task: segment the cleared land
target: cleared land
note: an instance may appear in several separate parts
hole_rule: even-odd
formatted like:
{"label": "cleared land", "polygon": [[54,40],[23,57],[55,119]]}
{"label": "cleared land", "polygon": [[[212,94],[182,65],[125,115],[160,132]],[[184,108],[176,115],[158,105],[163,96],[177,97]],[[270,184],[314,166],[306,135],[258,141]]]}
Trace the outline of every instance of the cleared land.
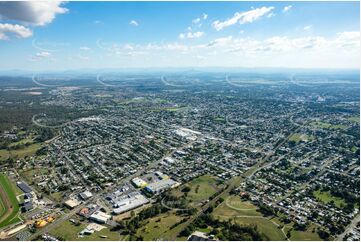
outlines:
{"label": "cleared land", "polygon": [[16,196],[16,192],[13,190],[12,185],[8,178],[7,178],[5,174],[1,173],[0,174],[0,198],[1,202],[0,217],[0,228],[20,221],[20,218],[18,217],[19,207],[18,200],[17,202]]}

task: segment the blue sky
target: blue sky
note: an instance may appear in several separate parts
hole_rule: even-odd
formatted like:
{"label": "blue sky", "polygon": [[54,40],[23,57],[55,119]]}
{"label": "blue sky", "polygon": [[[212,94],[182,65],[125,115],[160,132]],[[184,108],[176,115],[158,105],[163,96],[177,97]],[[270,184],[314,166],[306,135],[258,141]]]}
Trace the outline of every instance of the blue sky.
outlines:
{"label": "blue sky", "polygon": [[0,3],[0,53],[1,69],[56,70],[87,68],[167,67],[195,67],[212,66],[330,68],[358,68],[360,64],[359,2],[353,2],[70,2],[64,3],[54,1],[50,3],[29,2],[25,3]]}

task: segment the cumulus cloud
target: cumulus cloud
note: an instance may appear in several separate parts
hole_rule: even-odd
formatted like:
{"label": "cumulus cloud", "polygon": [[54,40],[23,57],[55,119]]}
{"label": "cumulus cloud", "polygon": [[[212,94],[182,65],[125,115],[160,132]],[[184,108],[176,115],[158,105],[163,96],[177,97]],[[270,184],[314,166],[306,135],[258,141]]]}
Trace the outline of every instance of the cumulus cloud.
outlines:
{"label": "cumulus cloud", "polygon": [[208,14],[205,13],[204,12],[202,16],[203,20],[206,20],[208,18]]}
{"label": "cumulus cloud", "polygon": [[29,29],[21,25],[15,24],[9,24],[5,23],[5,24],[0,23],[0,40],[8,40],[9,38],[9,34],[15,35],[16,37],[21,38],[26,38],[32,36],[32,31]]}
{"label": "cumulus cloud", "polygon": [[305,30],[310,30],[312,27],[312,25],[308,25],[303,28]]}
{"label": "cumulus cloud", "polygon": [[289,6],[285,6],[282,11],[284,13],[288,12],[292,7],[292,5],[287,5]]}
{"label": "cumulus cloud", "polygon": [[212,23],[213,27],[218,31],[235,24],[237,23],[242,24],[251,23],[259,19],[263,16],[272,16],[272,11],[275,7],[260,7],[262,8],[258,8],[243,12],[239,12],[235,13],[233,17],[226,20],[222,22],[222,21],[217,20]]}
{"label": "cumulus cloud", "polygon": [[135,20],[131,20],[129,23],[130,25],[137,26],[139,25],[137,21]]}
{"label": "cumulus cloud", "polygon": [[48,1],[44,2],[44,1],[39,2],[39,1],[34,2],[26,1],[27,2],[23,1],[19,2],[0,2],[0,13],[1,19],[6,20],[13,20],[22,22],[26,24],[38,26],[42,26],[50,23],[53,21],[57,14],[63,14],[68,12],[68,9],[62,7],[63,3],[62,1]]}
{"label": "cumulus cloud", "polygon": [[204,34],[204,32],[198,31],[197,32],[193,32],[181,33],[179,36],[180,39],[193,39],[202,37]]}

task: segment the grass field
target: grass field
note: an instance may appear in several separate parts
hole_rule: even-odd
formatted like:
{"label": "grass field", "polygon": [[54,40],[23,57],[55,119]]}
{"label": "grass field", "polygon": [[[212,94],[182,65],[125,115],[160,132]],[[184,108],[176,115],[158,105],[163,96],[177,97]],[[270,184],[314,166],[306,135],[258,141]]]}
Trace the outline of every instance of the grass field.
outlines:
{"label": "grass field", "polygon": [[190,187],[190,191],[188,193],[186,198],[190,205],[195,206],[199,205],[199,203],[206,200],[220,189],[220,186],[218,185],[218,181],[216,177],[208,175],[204,175],[196,178],[189,182],[171,191],[172,194],[178,197],[182,196],[184,194],[181,190],[186,187]]}
{"label": "grass field", "polygon": [[249,225],[256,225],[259,232],[265,234],[270,240],[275,241],[285,240],[286,239],[282,232],[280,228],[277,227],[277,226],[267,219],[261,218],[236,218],[235,221],[236,222],[240,224]]}
{"label": "grass field", "polygon": [[224,202],[217,207],[213,212],[213,215],[218,216],[216,217],[224,218],[240,216],[262,216],[262,214],[257,211],[256,212],[257,207],[248,202],[244,202],[239,198],[235,196],[231,196],[226,198]]}
{"label": "grass field", "polygon": [[146,241],[153,240],[159,240],[157,239],[163,240],[171,237],[171,236],[175,231],[170,229],[171,226],[181,221],[182,217],[178,216],[171,212],[168,212],[149,219],[147,221],[146,225],[143,226],[137,230],[137,236],[142,236],[144,240],[148,240]]}
{"label": "grass field", "polygon": [[334,125],[326,122],[316,121],[315,122],[311,122],[310,124],[315,127],[319,128],[328,129],[343,130],[347,128],[347,126],[340,124]]}
{"label": "grass field", "polygon": [[238,196],[228,196],[226,200],[226,205],[231,208],[238,210],[255,210],[258,208],[250,202],[248,201],[242,201],[240,197]]}
{"label": "grass field", "polygon": [[45,168],[33,168],[35,169],[24,170],[26,171],[21,171],[20,174],[25,180],[26,181],[29,183],[33,182],[34,179],[38,176],[42,175],[46,175],[50,173],[49,169]]}
{"label": "grass field", "polygon": [[7,151],[9,150],[4,149],[0,150],[0,161],[3,161],[9,158],[17,159],[26,157],[27,156],[34,156],[35,152],[41,147],[41,144],[39,143],[34,143],[36,144],[32,144],[21,149],[13,150]]}
{"label": "grass field", "polygon": [[217,178],[212,176],[206,175],[197,178],[191,181],[187,184],[191,189],[187,196],[187,199],[191,202],[200,202],[206,200],[211,196],[217,192],[219,188],[218,189],[217,182]]}
{"label": "grass field", "polygon": [[[16,192],[14,191],[11,183],[4,173],[0,173],[0,184],[5,194],[3,194],[3,195],[8,197],[4,198],[6,197],[1,197],[0,223],[0,228],[20,221],[20,218],[18,217],[19,207],[18,200],[17,202],[16,196]],[[7,200],[9,203],[11,204],[7,204]]]}
{"label": "grass field", "polygon": [[311,226],[305,231],[299,231],[292,229],[292,226],[287,225],[284,230],[286,234],[290,229],[291,238],[290,236],[290,240],[293,241],[320,241],[322,240],[318,235],[315,229],[315,232],[312,232],[315,227],[316,226]]}
{"label": "grass field", "polygon": [[[86,229],[87,224],[81,224],[78,226],[76,226],[71,222],[67,220],[58,225],[58,226],[50,231],[48,232],[52,235],[57,237],[62,238],[68,241],[71,240],[96,241],[100,241],[102,240],[107,241],[111,240],[113,241],[117,241],[121,240],[122,236],[117,232],[110,231],[109,228],[105,228],[98,232],[94,232],[93,234],[89,235],[85,235],[82,237],[78,237],[80,231],[81,232],[85,227]],[[103,235],[107,236],[107,238],[101,238],[102,234]]]}
{"label": "grass field", "polygon": [[315,138],[311,135],[303,134],[296,133],[292,135],[289,139],[291,141],[293,141],[297,143],[301,141],[305,142],[313,140]]}
{"label": "grass field", "polygon": [[23,139],[17,142],[15,142],[11,143],[8,147],[14,147],[18,145],[25,145],[25,146],[33,144],[35,142],[31,139],[30,139],[26,138],[28,139]]}
{"label": "grass field", "polygon": [[329,202],[333,201],[335,206],[339,208],[346,205],[345,201],[341,198],[336,197],[331,195],[332,194],[328,191],[326,192],[319,190],[313,192],[313,195],[322,202],[325,203],[331,203]]}
{"label": "grass field", "polygon": [[348,120],[353,122],[360,123],[360,117],[358,116],[352,116],[354,117],[349,117]]}
{"label": "grass field", "polygon": [[221,220],[228,220],[230,219],[240,224],[251,225],[256,225],[259,232],[264,234],[269,237],[270,240],[285,240],[284,236],[280,228],[266,218],[262,216],[260,212],[256,211],[257,207],[249,202],[247,201],[243,201],[237,196],[230,196],[225,199],[225,201],[221,204],[214,210],[212,214],[217,218]]}

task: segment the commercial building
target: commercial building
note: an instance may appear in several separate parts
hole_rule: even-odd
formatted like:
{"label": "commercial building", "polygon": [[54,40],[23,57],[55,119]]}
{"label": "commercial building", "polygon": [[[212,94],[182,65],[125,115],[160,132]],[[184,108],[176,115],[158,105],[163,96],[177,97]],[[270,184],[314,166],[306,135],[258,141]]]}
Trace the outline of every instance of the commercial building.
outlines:
{"label": "commercial building", "polygon": [[17,186],[25,193],[31,193],[32,191],[32,190],[28,185],[23,182],[17,182]]}
{"label": "commercial building", "polygon": [[144,196],[139,193],[135,193],[127,196],[124,196],[114,204],[115,209],[114,207],[113,213],[117,215],[131,210],[139,207],[145,204],[149,203],[149,200]]}
{"label": "commercial building", "polygon": [[136,177],[137,178],[133,178],[132,181],[133,185],[137,188],[142,188],[148,185],[143,179]]}
{"label": "commercial building", "polygon": [[78,206],[80,203],[78,200],[74,199],[70,199],[64,202],[64,203],[68,208],[72,209]]}
{"label": "commercial building", "polygon": [[81,193],[78,195],[82,198],[80,199],[86,200],[92,197],[94,195],[89,191],[85,191]]}
{"label": "commercial building", "polygon": [[93,213],[90,217],[90,219],[96,222],[101,223],[107,223],[107,222],[111,217],[111,216],[105,213],[100,211],[97,211]]}
{"label": "commercial building", "polygon": [[163,192],[173,187],[175,187],[179,185],[179,183],[171,179],[165,179],[163,180],[162,180],[152,183],[148,185],[144,188],[145,190],[146,191],[153,194],[158,194]]}

